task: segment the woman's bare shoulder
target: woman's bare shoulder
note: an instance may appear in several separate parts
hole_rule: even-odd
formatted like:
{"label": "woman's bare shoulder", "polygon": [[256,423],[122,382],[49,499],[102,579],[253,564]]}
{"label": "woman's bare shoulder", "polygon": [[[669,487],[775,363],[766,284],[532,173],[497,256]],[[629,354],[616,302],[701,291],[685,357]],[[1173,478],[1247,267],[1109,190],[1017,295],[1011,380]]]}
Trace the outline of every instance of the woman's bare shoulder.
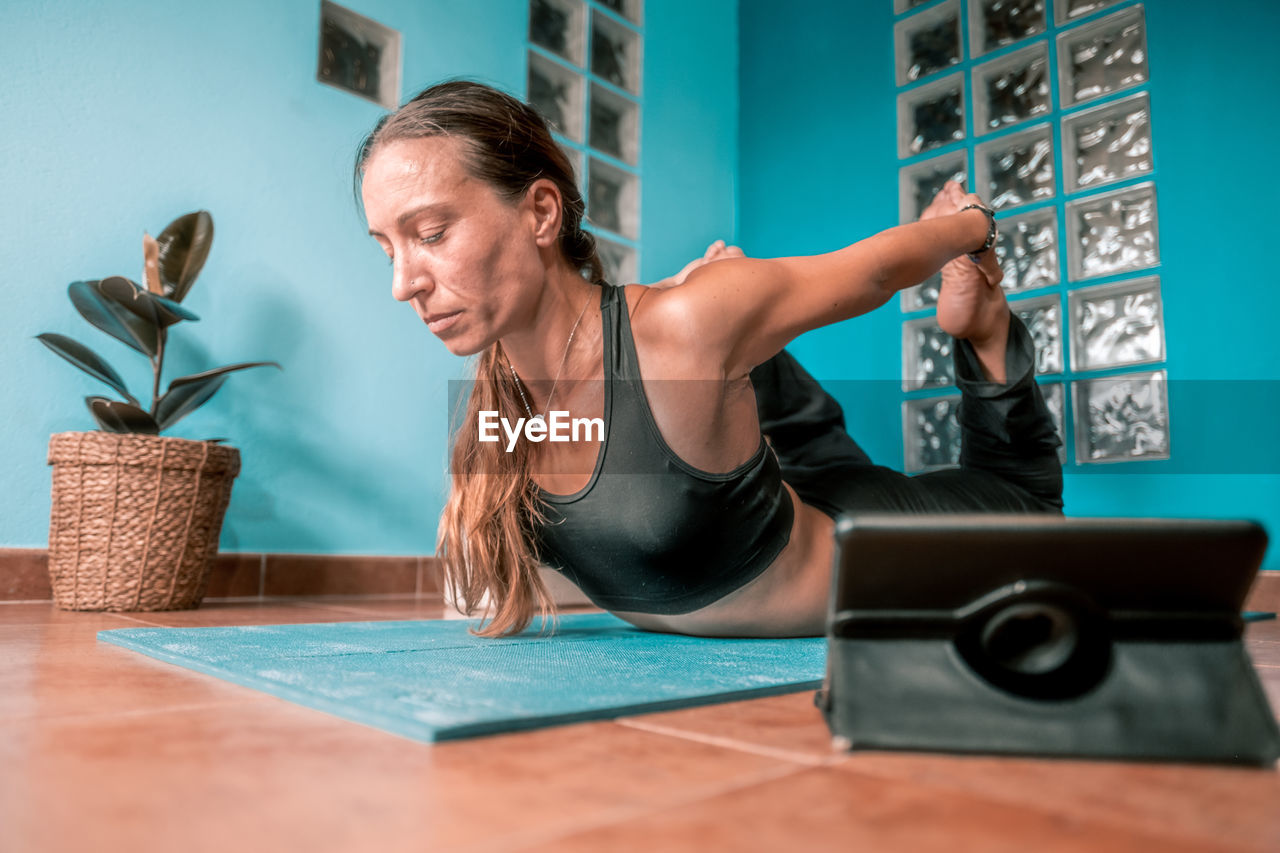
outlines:
{"label": "woman's bare shoulder", "polygon": [[698,317],[688,312],[679,297],[684,285],[667,288],[660,288],[643,285],[627,285],[624,291],[633,338],[646,378],[723,378],[723,374],[712,350],[702,345],[709,337]]}

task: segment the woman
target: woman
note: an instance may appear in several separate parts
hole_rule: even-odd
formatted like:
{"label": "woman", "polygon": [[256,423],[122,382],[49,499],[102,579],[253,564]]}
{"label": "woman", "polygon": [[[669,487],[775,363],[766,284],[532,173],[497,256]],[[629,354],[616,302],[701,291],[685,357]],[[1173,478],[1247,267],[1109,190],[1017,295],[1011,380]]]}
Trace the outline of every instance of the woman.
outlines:
{"label": "woman", "polygon": [[[543,562],[561,571],[599,605],[644,629],[721,636],[798,636],[823,634],[833,554],[833,518],[841,512],[867,509],[1060,511],[1061,478],[1052,423],[1034,382],[1030,338],[1005,303],[993,251],[994,218],[954,184],[942,192],[917,223],[893,228],[828,255],[765,260],[734,256],[692,269],[679,287],[607,286],[590,235],[582,230],[583,203],[569,164],[535,111],[504,93],[474,82],[452,81],[429,88],[376,126],[358,152],[356,174],[371,234],[392,259],[394,297],[408,303],[456,356],[478,355],[475,385],[451,451],[452,488],[442,520],[439,549],[447,590],[469,610],[487,594],[497,609],[481,635],[516,633],[552,605],[536,571]],[[964,468],[911,478],[872,464],[832,422],[834,404],[782,349],[803,332],[868,312],[945,266],[938,324],[957,339],[957,381],[963,393]],[[554,410],[602,420],[604,436],[572,442],[480,441],[481,412],[531,421]]]}

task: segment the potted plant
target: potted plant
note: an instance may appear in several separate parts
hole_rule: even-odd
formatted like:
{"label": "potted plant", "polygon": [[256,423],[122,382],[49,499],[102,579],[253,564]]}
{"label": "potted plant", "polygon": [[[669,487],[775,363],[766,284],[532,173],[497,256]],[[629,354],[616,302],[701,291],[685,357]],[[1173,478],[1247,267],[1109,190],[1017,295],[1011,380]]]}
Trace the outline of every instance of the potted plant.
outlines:
{"label": "potted plant", "polygon": [[202,441],[163,437],[159,434],[210,399],[232,372],[275,362],[239,363],[173,379],[162,394],[160,385],[170,327],[199,319],[181,304],[206,261],[214,234],[210,213],[198,211],[177,218],[155,238],[143,234],[145,288],[122,276],[69,284],[70,302],[90,324],[150,359],[154,378],[149,408],[130,392],[117,370],[90,348],[66,336],[50,333],[37,336],[49,349],[113,389],[121,398],[87,396],[86,404],[102,431],[57,433],[51,437],[48,460],[53,467],[49,570],[55,602],[61,609],[127,611],[197,608],[207,589],[233,481],[240,468],[239,450],[220,444],[221,439]]}

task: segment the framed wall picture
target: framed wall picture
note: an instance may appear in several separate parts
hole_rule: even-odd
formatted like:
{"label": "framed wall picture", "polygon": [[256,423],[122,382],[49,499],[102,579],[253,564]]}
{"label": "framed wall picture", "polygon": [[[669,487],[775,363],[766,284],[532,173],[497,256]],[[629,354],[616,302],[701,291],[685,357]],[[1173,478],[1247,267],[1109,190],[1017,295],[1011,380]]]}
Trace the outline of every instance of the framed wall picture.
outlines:
{"label": "framed wall picture", "polygon": [[328,0],[322,0],[317,71],[317,80],[374,102],[388,109],[394,109],[399,105],[400,93],[402,38],[400,33]]}

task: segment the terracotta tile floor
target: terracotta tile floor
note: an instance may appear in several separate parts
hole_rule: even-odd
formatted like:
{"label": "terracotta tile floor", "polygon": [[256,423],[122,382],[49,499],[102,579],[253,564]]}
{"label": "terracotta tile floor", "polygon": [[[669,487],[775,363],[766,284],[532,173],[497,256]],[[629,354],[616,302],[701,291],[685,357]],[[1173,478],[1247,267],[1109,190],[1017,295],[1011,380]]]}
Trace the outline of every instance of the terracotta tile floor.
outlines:
{"label": "terracotta tile floor", "polygon": [[[1280,850],[1280,772],[1253,769],[877,753],[835,754],[810,692],[436,745],[420,744],[96,641],[96,631],[109,628],[439,618],[441,605],[432,599],[371,600],[326,598],[261,604],[207,603],[197,611],[139,614],[67,613],[46,604],[0,605],[0,849],[10,853],[194,851],[393,851],[838,850]],[[1274,704],[1280,700],[1280,623],[1251,625],[1247,641]]]}

